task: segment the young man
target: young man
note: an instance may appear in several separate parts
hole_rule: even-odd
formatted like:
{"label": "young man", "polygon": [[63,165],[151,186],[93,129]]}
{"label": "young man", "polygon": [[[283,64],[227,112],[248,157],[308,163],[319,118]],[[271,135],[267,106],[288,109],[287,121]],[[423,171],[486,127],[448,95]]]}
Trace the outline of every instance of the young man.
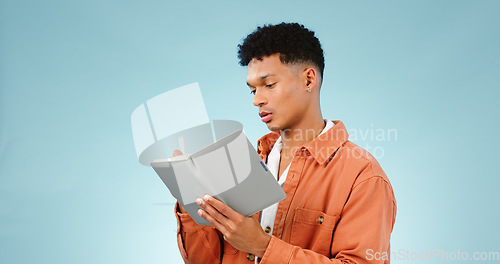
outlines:
{"label": "young man", "polygon": [[199,210],[199,214],[210,222],[212,226],[198,226],[177,202],[176,211],[178,222],[178,245],[185,263],[302,263],[390,263],[386,256],[390,251],[389,241],[396,215],[396,203],[390,182],[378,163],[369,153],[349,141],[346,129],[341,121],[331,121],[322,117],[319,96],[324,66],[323,50],[313,32],[298,24],[282,24],[260,27],[248,36],[239,47],[240,65],[248,66],[247,84],[254,96],[253,104],[258,107],[260,117],[272,132],[258,140],[258,152],[287,194],[286,199],[251,217],[241,215],[219,201],[209,196],[198,199],[198,204],[205,210]]}

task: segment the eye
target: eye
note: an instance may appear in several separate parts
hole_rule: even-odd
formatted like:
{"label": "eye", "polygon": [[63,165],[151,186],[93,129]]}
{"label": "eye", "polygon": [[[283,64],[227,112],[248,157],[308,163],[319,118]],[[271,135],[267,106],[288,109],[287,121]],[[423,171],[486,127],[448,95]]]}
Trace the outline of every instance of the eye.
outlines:
{"label": "eye", "polygon": [[267,84],[266,87],[271,88],[272,87],[277,83],[275,82],[276,83]]}
{"label": "eye", "polygon": [[250,94],[256,95],[255,94],[256,90],[252,90],[251,92],[250,90]]}

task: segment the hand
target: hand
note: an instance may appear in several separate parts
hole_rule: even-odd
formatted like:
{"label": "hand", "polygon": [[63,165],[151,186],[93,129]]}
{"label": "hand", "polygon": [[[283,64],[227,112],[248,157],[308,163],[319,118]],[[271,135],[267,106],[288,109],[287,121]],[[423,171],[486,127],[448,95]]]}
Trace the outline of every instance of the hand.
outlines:
{"label": "hand", "polygon": [[260,258],[263,256],[272,237],[266,234],[256,219],[250,217],[246,217],[238,213],[222,202],[206,194],[203,199],[199,198],[195,201],[205,210],[199,209],[198,214],[207,220],[223,234],[225,240],[230,243],[233,247],[242,251],[251,253]]}
{"label": "hand", "polygon": [[[176,156],[178,156],[184,154],[181,151],[177,150],[176,149],[173,153],[174,158]],[[179,202],[179,212],[182,213],[187,213],[187,212]]]}

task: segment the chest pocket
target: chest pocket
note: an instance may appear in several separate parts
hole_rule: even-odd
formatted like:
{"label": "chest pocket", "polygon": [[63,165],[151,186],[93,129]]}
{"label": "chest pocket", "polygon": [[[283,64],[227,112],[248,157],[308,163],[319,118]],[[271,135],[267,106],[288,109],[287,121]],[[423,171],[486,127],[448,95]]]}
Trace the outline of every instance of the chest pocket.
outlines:
{"label": "chest pocket", "polygon": [[328,215],[320,211],[306,209],[304,208],[297,208],[293,219],[291,233],[290,243],[294,245],[299,246],[304,249],[309,249],[326,256],[330,257],[330,251],[332,240],[334,230],[339,220],[339,216]]}

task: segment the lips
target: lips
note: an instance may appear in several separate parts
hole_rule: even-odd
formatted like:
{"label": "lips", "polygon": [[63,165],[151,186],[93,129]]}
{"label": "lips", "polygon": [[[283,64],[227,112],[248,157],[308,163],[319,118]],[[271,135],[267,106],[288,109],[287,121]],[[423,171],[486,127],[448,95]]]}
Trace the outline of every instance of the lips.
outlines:
{"label": "lips", "polygon": [[262,111],[260,113],[259,111],[259,116],[262,117],[266,115],[270,114],[270,112]]}
{"label": "lips", "polygon": [[259,115],[260,116],[262,121],[266,123],[270,121],[272,117],[272,113],[267,112],[263,111],[264,112],[260,112]]}

